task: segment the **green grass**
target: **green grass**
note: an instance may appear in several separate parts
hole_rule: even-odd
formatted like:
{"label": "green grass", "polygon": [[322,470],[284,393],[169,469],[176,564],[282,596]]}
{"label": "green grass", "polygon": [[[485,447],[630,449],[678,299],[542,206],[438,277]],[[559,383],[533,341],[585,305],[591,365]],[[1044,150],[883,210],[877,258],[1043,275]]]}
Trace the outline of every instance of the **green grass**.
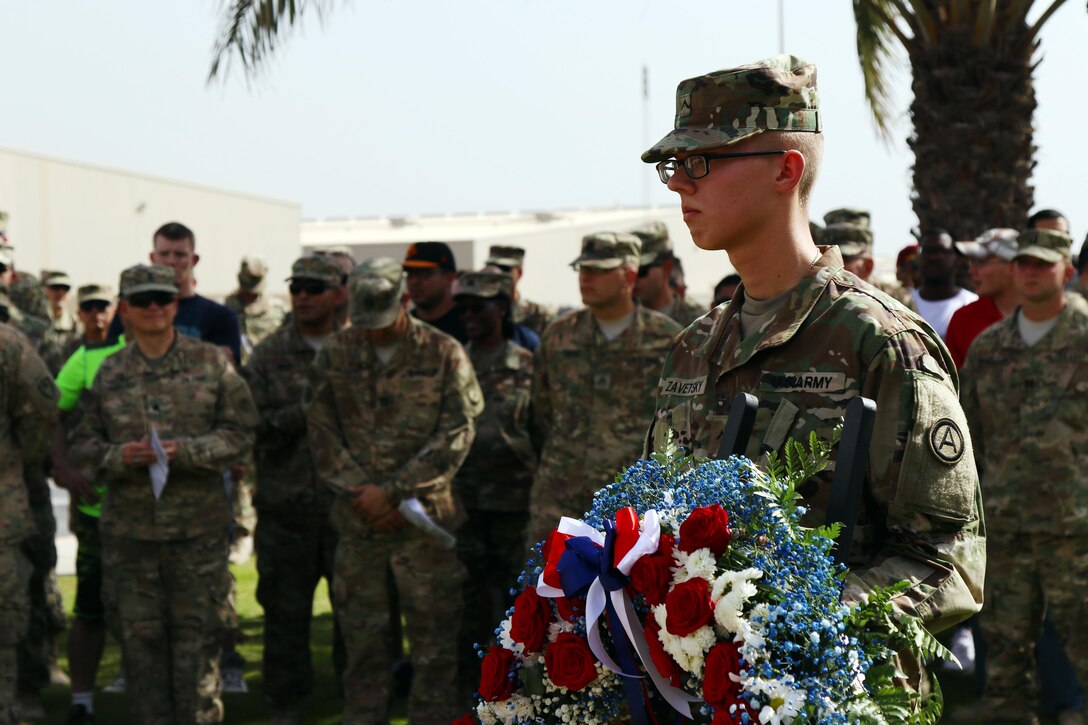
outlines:
{"label": "green grass", "polygon": [[[269,715],[262,697],[262,676],[261,672],[263,625],[263,612],[256,600],[257,571],[254,563],[232,568],[236,579],[236,602],[239,620],[244,640],[238,648],[246,660],[245,677],[250,692],[246,694],[230,694],[223,697],[226,713],[225,722],[238,725],[266,723]],[[332,725],[341,721],[342,701],[336,693],[335,676],[332,665],[332,643],[333,617],[326,588],[322,585],[315,596],[311,643],[315,680],[314,689],[301,712],[301,722],[318,725]],[[98,692],[95,697],[96,721],[103,723],[122,725],[129,722],[127,695]],[[70,692],[67,688],[51,687],[43,693],[49,723],[63,723],[70,703]],[[116,642],[109,638],[97,678],[99,687],[107,685],[120,670],[120,651]],[[70,614],[74,602],[76,581],[73,576],[59,578],[67,610]],[[407,725],[404,701],[396,701],[394,705],[392,724]],[[62,666],[67,670],[66,639],[62,638],[57,644]]]}

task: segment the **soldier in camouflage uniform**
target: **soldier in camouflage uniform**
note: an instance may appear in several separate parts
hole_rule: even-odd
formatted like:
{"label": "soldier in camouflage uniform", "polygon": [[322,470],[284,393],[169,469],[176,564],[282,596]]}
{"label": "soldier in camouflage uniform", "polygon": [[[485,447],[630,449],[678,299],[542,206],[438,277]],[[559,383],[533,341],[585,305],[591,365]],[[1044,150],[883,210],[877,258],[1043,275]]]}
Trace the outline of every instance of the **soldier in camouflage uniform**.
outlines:
{"label": "soldier in camouflage uniform", "polygon": [[[508,592],[520,572],[524,557],[529,495],[537,460],[530,437],[530,403],[533,375],[533,355],[514,343],[511,317],[512,281],[508,274],[479,272],[462,275],[456,299],[469,339],[466,347],[484,396],[484,411],[476,421],[477,435],[467,459],[454,480],[454,489],[466,510],[467,520],[457,532],[458,553],[468,572],[464,593],[465,615],[462,630],[461,657],[471,656],[473,643],[486,643],[511,602]],[[466,667],[466,680],[473,685],[480,680],[472,676]]]}
{"label": "soldier in camouflage uniform", "polygon": [[844,269],[891,297],[911,311],[918,311],[909,292],[897,282],[889,283],[872,279],[874,260],[872,255],[873,235],[868,211],[846,208],[831,210],[823,217],[827,226],[821,230],[819,243],[838,247],[843,260]]}
{"label": "soldier in camouflage uniform", "polygon": [[705,313],[703,308],[688,302],[675,292],[670,284],[670,279],[677,260],[674,255],[667,227],[661,221],[650,221],[630,231],[642,241],[638,278],[635,285],[635,296],[645,306],[669,317],[685,328]]}
{"label": "soldier in camouflage uniform", "polygon": [[81,337],[82,331],[79,319],[64,304],[73,285],[70,277],[65,272],[53,270],[42,270],[42,285],[48,300],[51,326],[48,336],[59,349],[63,351],[68,349],[72,343]]}
{"label": "soldier in camouflage uniform", "polygon": [[[661,372],[656,419],[648,434],[649,447],[661,450],[672,430],[682,448],[698,456],[716,456],[734,397],[743,391],[759,398],[759,410],[746,454],[757,462],[792,438],[806,440],[810,432],[829,439],[849,400],[860,395],[876,400],[877,416],[844,599],[858,602],[872,586],[910,580],[913,586],[896,599],[897,607],[920,617],[936,632],[979,610],[986,554],[979,490],[965,419],[957,399],[955,368],[935,332],[916,316],[846,273],[837,247],[816,247],[809,236],[806,210],[822,150],[814,65],[781,54],[772,59],[683,81],[679,87],[675,130],[643,155],[643,161],[658,162],[658,174],[679,197],[694,241],[702,249],[725,251],[744,282],[728,306],[715,308],[676,340]],[[808,525],[824,523],[830,490],[830,472],[802,483]],[[929,683],[914,663],[904,663],[912,686],[926,692]]]}
{"label": "soldier in camouflage uniform", "polygon": [[[212,653],[208,642],[223,638],[221,611],[231,585],[225,552],[232,511],[224,489],[224,472],[244,457],[251,446],[258,415],[247,387],[222,349],[178,333],[173,326],[178,291],[170,267],[138,265],[122,273],[120,312],[131,325],[132,343],[104,360],[93,384],[83,399],[84,416],[75,431],[69,455],[89,479],[108,485],[100,519],[105,596],[117,608],[107,614],[118,618],[131,711],[137,724],[220,722],[224,713],[218,697],[218,652]],[[168,461],[169,471],[159,497],[153,490],[156,435],[161,442],[161,455]]]}
{"label": "soldier in camouflage uniform", "polygon": [[33,348],[20,333],[4,325],[0,325],[0,725],[14,725],[20,721],[16,713],[17,648],[28,625],[30,564],[25,557],[19,541],[35,532],[23,476],[24,467],[41,463],[47,454],[56,420],[57,392],[49,372]]}
{"label": "soldier in camouflage uniform", "polygon": [[512,275],[514,287],[514,308],[513,323],[529,328],[539,336],[543,336],[543,331],[555,318],[554,312],[541,304],[529,301],[519,295],[517,287],[524,273],[525,248],[514,246],[493,245],[489,250],[489,256],[485,264],[494,266]]}
{"label": "soldier in camouflage uniform", "polygon": [[[407,627],[415,683],[408,702],[409,720],[414,723],[444,723],[458,714],[456,637],[449,628],[461,619],[462,566],[439,532],[422,529],[423,515],[443,531],[455,528],[461,518],[452,489],[452,478],[468,454],[475,432],[473,421],[482,411],[482,395],[466,353],[457,341],[407,313],[407,288],[400,262],[380,257],[362,262],[349,277],[352,327],[331,338],[318,354],[305,404],[309,440],[320,477],[336,493],[331,516],[339,538],[334,569],[334,599],[349,658],[342,682],[345,698],[344,723],[362,725],[387,722],[391,684],[388,593],[390,569]],[[415,524],[406,521],[400,510],[417,513]]]}
{"label": "soldier in camouflage uniform", "polygon": [[[320,481],[308,444],[302,398],[308,375],[318,351],[339,328],[337,311],[347,298],[338,264],[329,256],[305,256],[294,262],[290,279],[292,320],[256,346],[244,371],[260,416],[255,448],[258,487],[255,501],[259,515],[255,536],[258,576],[257,598],[264,611],[264,693],[273,711],[270,723],[298,723],[298,708],[313,686],[310,644],[310,629],[315,588],[324,577],[331,587],[336,537],[328,517],[334,494]],[[334,634],[334,658],[344,656],[338,629]]]}
{"label": "soldier in camouflage uniform", "polygon": [[[1074,273],[1070,262],[1070,236],[1060,231],[1037,229],[1020,232],[1012,277],[1022,305],[1015,314],[983,331],[970,347],[962,375],[962,397],[982,475],[987,526],[989,530],[986,602],[980,617],[988,648],[986,696],[969,714],[986,722],[1029,722],[1035,719],[1035,691],[1032,649],[1041,631],[1044,608],[1049,611],[1079,681],[1088,683],[1088,609],[1085,602],[1085,582],[1088,575],[1088,475],[1084,458],[1088,445],[1088,302],[1062,290]],[[1063,723],[1084,722],[1078,711],[1059,719]]]}
{"label": "soldier in camouflage uniform", "polygon": [[224,305],[234,312],[238,320],[242,349],[242,361],[244,365],[255,347],[279,328],[283,322],[286,312],[278,301],[268,299],[264,293],[267,271],[267,267],[263,260],[252,257],[243,257],[237,276],[238,289],[224,300]]}
{"label": "soldier in camouflage uniform", "polygon": [[541,455],[531,494],[528,543],[532,545],[548,536],[563,516],[579,516],[590,507],[594,492],[611,481],[616,471],[638,460],[644,429],[652,417],[655,386],[663,359],[680,327],[670,318],[633,302],[632,295],[639,265],[640,240],[632,234],[605,232],[583,237],[580,256],[571,264],[578,272],[584,309],[560,317],[546,331],[537,353],[532,401],[534,434]]}

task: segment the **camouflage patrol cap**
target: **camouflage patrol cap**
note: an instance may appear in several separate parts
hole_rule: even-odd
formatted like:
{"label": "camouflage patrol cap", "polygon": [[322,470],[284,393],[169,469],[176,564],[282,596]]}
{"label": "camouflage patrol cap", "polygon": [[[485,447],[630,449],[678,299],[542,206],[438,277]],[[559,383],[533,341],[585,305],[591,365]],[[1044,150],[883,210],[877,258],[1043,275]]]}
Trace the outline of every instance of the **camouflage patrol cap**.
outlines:
{"label": "camouflage patrol cap", "polygon": [[79,287],[77,293],[78,304],[95,301],[110,303],[113,299],[112,291],[108,286],[99,284],[87,284]]}
{"label": "camouflage patrol cap", "polygon": [[502,296],[511,300],[513,296],[513,281],[510,274],[489,272],[470,272],[462,275],[459,280],[459,290],[454,296],[455,300],[473,297],[477,298],[490,299]]}
{"label": "camouflage patrol cap", "polygon": [[353,257],[353,253],[350,247],[343,245],[336,245],[313,251],[313,254],[319,256],[327,255],[332,256],[340,256]]}
{"label": "camouflage patrol cap", "polygon": [[343,274],[342,269],[333,256],[315,253],[298,259],[292,264],[291,275],[286,281],[291,281],[297,279],[310,279],[338,285],[342,282]]}
{"label": "camouflage patrol cap", "polygon": [[512,246],[492,245],[489,250],[489,255],[485,263],[489,265],[492,264],[503,267],[522,269],[524,263],[525,251],[522,247]]}
{"label": "camouflage patrol cap", "polygon": [[68,274],[62,271],[56,270],[42,270],[42,286],[46,287],[61,286],[66,286],[70,288],[73,286],[72,281]]}
{"label": "camouflage patrol cap", "polygon": [[955,243],[957,250],[966,257],[977,260],[984,260],[992,256],[997,257],[1005,261],[1010,261],[1015,258],[1018,250],[1017,245],[1018,232],[1010,228],[994,228],[986,231],[975,240]]}
{"label": "camouflage patrol cap", "polygon": [[258,258],[246,256],[242,258],[237,278],[240,288],[247,291],[254,292],[259,292],[263,289],[267,272],[267,266],[264,261]]}
{"label": "camouflage patrol cap", "polygon": [[640,263],[641,240],[633,234],[618,232],[601,232],[583,236],[580,256],[570,264],[575,268],[583,267],[606,270],[615,269],[624,265],[639,267]]}
{"label": "camouflage patrol cap", "polygon": [[710,149],[729,145],[767,130],[820,132],[815,65],[793,56],[783,54],[753,64],[718,71],[682,81],[677,88],[674,130],[642,155],[643,162],[653,163],[667,159],[678,153]]}
{"label": "camouflage patrol cap", "polygon": [[630,233],[638,237],[642,243],[640,257],[640,266],[652,264],[662,258],[671,258],[672,246],[667,227],[662,221],[652,220],[630,230]]}
{"label": "camouflage patrol cap", "polygon": [[869,211],[855,208],[840,208],[828,212],[824,215],[823,220],[825,225],[829,225],[843,223],[853,224],[867,229],[871,229],[871,215]]}
{"label": "camouflage patrol cap", "polygon": [[821,243],[838,247],[843,257],[852,257],[871,252],[873,241],[873,235],[870,229],[859,224],[845,223],[830,223],[823,230],[821,234]]}
{"label": "camouflage patrol cap", "polygon": [[353,325],[366,329],[381,329],[393,324],[401,308],[403,299],[407,289],[402,263],[387,257],[379,257],[366,260],[359,264],[350,275],[348,283],[351,297],[350,316]]}
{"label": "camouflage patrol cap", "polygon": [[1017,251],[1014,258],[1031,257],[1053,264],[1064,260],[1067,261],[1071,259],[1071,253],[1072,237],[1068,234],[1054,230],[1036,228],[1023,231],[1019,233],[1017,241]]}
{"label": "camouflage patrol cap", "polygon": [[171,293],[177,295],[178,291],[174,281],[174,273],[171,268],[161,265],[136,265],[126,269],[121,273],[119,286],[122,298],[127,298],[138,293],[156,291]]}

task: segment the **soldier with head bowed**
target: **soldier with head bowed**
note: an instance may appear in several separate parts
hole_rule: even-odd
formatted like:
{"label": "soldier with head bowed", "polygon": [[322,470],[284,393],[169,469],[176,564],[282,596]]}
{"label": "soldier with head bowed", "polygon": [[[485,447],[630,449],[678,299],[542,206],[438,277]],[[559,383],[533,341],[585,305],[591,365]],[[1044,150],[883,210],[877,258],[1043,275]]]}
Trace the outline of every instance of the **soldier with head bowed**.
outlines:
{"label": "soldier with head bowed", "polygon": [[872,253],[873,245],[873,233],[870,222],[869,211],[847,208],[831,210],[824,217],[826,225],[820,232],[818,243],[837,246],[843,259],[844,269],[856,275],[859,279],[872,285],[909,309],[916,310],[909,292],[897,282],[889,284],[873,278],[875,263]]}
{"label": "soldier with head bowed", "polygon": [[664,357],[680,328],[673,320],[632,300],[640,263],[641,240],[630,233],[600,232],[583,237],[580,254],[571,264],[577,272],[584,309],[560,317],[548,327],[537,352],[532,402],[535,443],[540,451],[540,464],[533,483],[530,505],[529,545],[545,538],[564,516],[579,516],[590,507],[594,492],[610,482],[616,471],[638,459],[646,424],[652,418],[655,386]]}
{"label": "soldier with head bowed", "polygon": [[224,623],[220,610],[231,586],[226,556],[231,510],[224,488],[224,471],[244,458],[251,446],[258,416],[248,389],[223,350],[178,332],[173,324],[179,301],[174,271],[167,267],[138,265],[122,273],[120,311],[129,325],[132,342],[103,361],[91,389],[83,395],[84,413],[68,454],[88,479],[107,485],[100,521],[106,598],[115,604],[132,716],[138,724],[220,722],[224,713],[218,697],[218,651],[208,643],[221,641]]}
{"label": "soldier with head bowed", "polygon": [[237,276],[238,288],[224,300],[225,306],[236,314],[239,326],[241,345],[242,363],[244,364],[256,346],[279,328],[284,319],[285,311],[278,301],[270,300],[265,294],[265,286],[267,274],[267,266],[262,259],[255,257],[243,257]]}
{"label": "soldier with head bowed", "polygon": [[408,289],[401,263],[387,257],[363,261],[348,278],[352,326],[329,339],[318,353],[305,403],[309,444],[321,479],[333,490],[332,519],[338,538],[334,570],[333,597],[348,656],[343,678],[344,722],[353,725],[387,722],[391,685],[389,586],[394,586],[405,618],[415,684],[408,699],[409,720],[413,722],[445,722],[458,715],[456,628],[462,617],[461,595],[464,573],[449,535],[462,520],[451,482],[469,452],[484,401],[469,359],[458,341],[408,313]]}
{"label": "soldier with head bowed", "polygon": [[[812,433],[829,440],[851,398],[861,395],[877,401],[877,416],[845,593],[847,601],[861,601],[871,587],[910,579],[912,585],[895,602],[938,631],[968,617],[980,607],[985,554],[978,484],[965,419],[957,399],[955,369],[938,337],[918,317],[846,272],[838,247],[817,247],[811,237],[807,209],[823,151],[815,66],[793,56],[780,56],[682,81],[678,87],[675,129],[642,156],[656,165],[660,179],[679,195],[684,218],[698,247],[725,253],[743,281],[729,305],[717,307],[676,338],[662,372],[649,446],[661,450],[671,435],[689,454],[716,456],[735,396],[744,392],[759,398],[759,410],[745,455],[758,462],[793,438],[804,441]],[[822,473],[801,485],[810,524],[824,524],[830,490],[830,476]],[[925,692],[929,686],[917,663],[902,663],[912,686]]]}
{"label": "soldier with head bowed", "polygon": [[496,267],[501,271],[509,273],[513,281],[513,323],[529,328],[538,336],[542,335],[544,330],[555,318],[555,313],[544,305],[526,299],[519,293],[518,286],[524,274],[526,250],[522,247],[501,245],[495,245],[490,247],[486,265]]}
{"label": "soldier with head bowed", "polygon": [[682,327],[687,327],[705,312],[702,308],[686,301],[671,285],[672,274],[680,262],[673,252],[673,247],[665,224],[655,220],[636,227],[630,231],[641,240],[640,263],[635,288],[635,296],[640,303],[671,318]]}

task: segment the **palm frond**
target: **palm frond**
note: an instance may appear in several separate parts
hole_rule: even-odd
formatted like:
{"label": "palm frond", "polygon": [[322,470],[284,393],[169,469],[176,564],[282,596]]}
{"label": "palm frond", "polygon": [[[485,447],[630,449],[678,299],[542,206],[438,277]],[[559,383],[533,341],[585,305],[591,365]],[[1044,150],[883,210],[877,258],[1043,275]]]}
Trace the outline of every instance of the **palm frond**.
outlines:
{"label": "palm frond", "polygon": [[287,31],[298,25],[304,15],[311,11],[321,16],[325,0],[225,0],[221,28],[213,50],[213,56],[208,78],[209,83],[224,74],[232,57],[237,56],[247,77],[253,76],[275,49]]}
{"label": "palm frond", "polygon": [[895,98],[888,80],[898,64],[894,54],[896,41],[910,52],[911,41],[896,24],[896,19],[901,16],[901,7],[891,0],[852,0],[857,29],[857,50],[865,88],[865,94],[871,110],[875,126],[885,141],[890,142],[892,135],[892,122],[895,106]]}

